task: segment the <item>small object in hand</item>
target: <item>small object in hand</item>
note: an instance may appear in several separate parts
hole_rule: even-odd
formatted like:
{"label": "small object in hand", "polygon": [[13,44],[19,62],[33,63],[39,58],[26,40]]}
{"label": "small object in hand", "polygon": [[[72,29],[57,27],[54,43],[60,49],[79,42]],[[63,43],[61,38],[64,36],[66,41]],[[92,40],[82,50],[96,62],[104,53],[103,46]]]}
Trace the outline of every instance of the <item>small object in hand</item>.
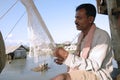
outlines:
{"label": "small object in hand", "polygon": [[68,56],[68,52],[63,48],[61,47],[57,47],[59,48],[56,48],[54,52],[54,56],[56,57],[54,61],[55,63],[56,61],[56,63],[61,65],[67,57]]}

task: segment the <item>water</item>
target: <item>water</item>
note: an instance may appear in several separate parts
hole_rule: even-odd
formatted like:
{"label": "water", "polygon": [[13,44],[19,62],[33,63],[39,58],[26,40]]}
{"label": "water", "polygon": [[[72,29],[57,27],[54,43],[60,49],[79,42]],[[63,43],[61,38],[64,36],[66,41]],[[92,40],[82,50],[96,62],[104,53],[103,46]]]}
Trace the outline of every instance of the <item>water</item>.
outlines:
{"label": "water", "polygon": [[[66,66],[64,65],[58,65],[53,62],[53,58],[49,56],[44,56],[39,58],[41,59],[37,61],[39,62],[33,62],[35,61],[31,58],[23,59],[19,59],[13,60],[11,64],[6,63],[6,65],[4,69],[0,75],[0,80],[49,80],[53,77],[61,73],[63,73],[67,71]],[[35,72],[31,70],[33,68],[37,66],[42,63],[43,63],[43,61],[47,62],[49,67],[51,68],[46,71],[44,72]]]}
{"label": "water", "polygon": [[[58,65],[53,62],[53,58],[49,56],[43,56],[39,57],[38,61],[37,58],[35,59],[27,57],[27,59],[19,59],[13,60],[11,64],[6,63],[6,65],[4,69],[0,75],[0,80],[49,80],[53,77],[61,73],[63,73],[67,71],[67,70],[65,65]],[[43,63],[44,62],[48,63],[48,67],[49,65],[50,69],[47,70],[49,71],[43,72],[37,72],[31,71],[31,69],[38,66],[38,65]],[[114,63],[116,63],[113,59],[113,63],[114,67],[116,67],[118,66]]]}

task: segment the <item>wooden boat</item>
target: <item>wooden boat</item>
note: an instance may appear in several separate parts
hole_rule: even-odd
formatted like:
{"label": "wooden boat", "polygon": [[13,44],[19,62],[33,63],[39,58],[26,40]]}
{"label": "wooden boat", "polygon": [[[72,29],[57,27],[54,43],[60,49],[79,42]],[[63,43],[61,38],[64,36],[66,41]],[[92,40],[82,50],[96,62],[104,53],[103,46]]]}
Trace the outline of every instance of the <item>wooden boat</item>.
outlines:
{"label": "wooden boat", "polygon": [[48,63],[44,63],[42,64],[41,64],[38,66],[30,70],[37,72],[41,72],[46,71],[51,67],[48,67]]}

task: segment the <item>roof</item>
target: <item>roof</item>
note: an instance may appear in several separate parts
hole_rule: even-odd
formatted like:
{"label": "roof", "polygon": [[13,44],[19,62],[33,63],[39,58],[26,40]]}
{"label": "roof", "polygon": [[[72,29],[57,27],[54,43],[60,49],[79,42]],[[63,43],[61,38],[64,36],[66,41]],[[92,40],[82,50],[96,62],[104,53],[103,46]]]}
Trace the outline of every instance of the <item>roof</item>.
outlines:
{"label": "roof", "polygon": [[13,46],[9,45],[11,46],[6,46],[6,54],[12,53],[13,52],[19,48],[22,47],[26,50],[28,49],[26,48],[22,45],[11,45]]}

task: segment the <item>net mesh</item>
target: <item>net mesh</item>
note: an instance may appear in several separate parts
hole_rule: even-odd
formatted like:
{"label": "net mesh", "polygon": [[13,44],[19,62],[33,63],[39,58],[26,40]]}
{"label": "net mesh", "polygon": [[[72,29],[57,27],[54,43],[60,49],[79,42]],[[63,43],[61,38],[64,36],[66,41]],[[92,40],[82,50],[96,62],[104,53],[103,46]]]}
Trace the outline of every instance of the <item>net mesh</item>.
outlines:
{"label": "net mesh", "polygon": [[37,9],[33,1],[34,0],[21,0],[22,3],[25,7],[27,12],[28,18],[28,30],[29,34],[30,46],[29,56],[33,57],[37,57],[41,55],[50,54],[52,53],[52,50],[55,46],[54,42],[44,22],[42,19],[42,18]]}

